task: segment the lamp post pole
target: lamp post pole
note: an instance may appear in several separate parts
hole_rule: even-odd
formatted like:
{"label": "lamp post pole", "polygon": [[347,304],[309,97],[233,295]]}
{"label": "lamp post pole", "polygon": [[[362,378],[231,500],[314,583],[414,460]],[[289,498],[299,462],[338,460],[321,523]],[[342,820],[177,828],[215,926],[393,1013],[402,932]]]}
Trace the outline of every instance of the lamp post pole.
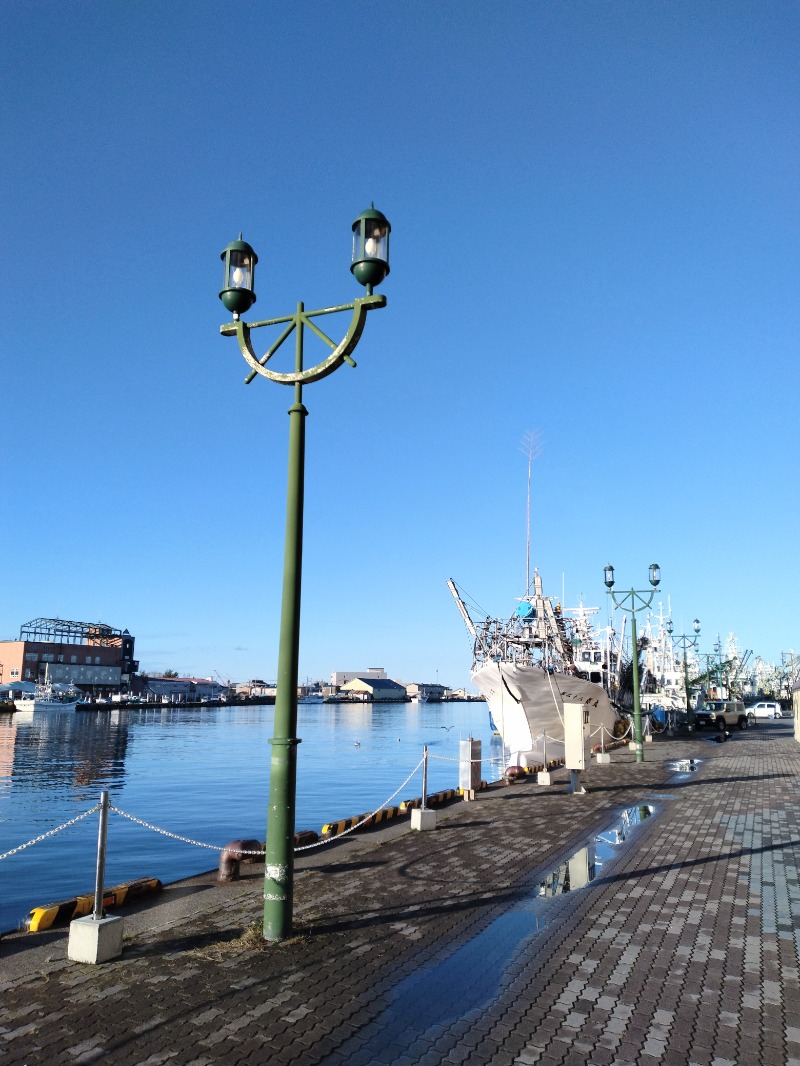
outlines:
{"label": "lamp post pole", "polygon": [[636,613],[650,607],[661,578],[659,565],[652,563],[649,569],[650,590],[638,590],[632,589],[624,593],[617,594],[612,591],[615,583],[614,568],[610,563],[604,568],[604,582],[615,607],[630,615],[631,621],[633,699],[634,721],[634,745],[636,762],[644,762],[642,735],[642,727]]}
{"label": "lamp post pole", "polygon": [[694,711],[690,704],[690,696],[688,676],[688,659],[687,655],[688,649],[697,647],[700,630],[700,623],[698,619],[694,619],[693,624],[694,637],[690,634],[673,634],[673,626],[670,619],[667,623],[667,631],[673,642],[673,647],[682,648],[685,696],[687,715],[687,728],[690,732],[694,730]]}
{"label": "lamp post pole", "polygon": [[[391,226],[386,217],[372,206],[353,222],[353,251],[351,271],[367,293],[351,303],[307,312],[300,301],[293,315],[247,324],[239,317],[255,303],[254,270],[259,257],[241,237],[223,250],[224,276],[220,298],[234,319],[220,327],[221,334],[236,337],[250,372],[244,381],[249,384],[257,375],[294,388],[294,402],[289,409],[289,431],[286,524],[277,683],[271,756],[264,887],[263,939],[280,942],[292,935],[293,871],[297,761],[297,708],[304,498],[305,420],[308,413],[303,403],[303,386],[328,376],[345,363],[356,366],[351,354],[360,340],[368,311],[386,306],[386,297],[373,294],[373,287],[381,283],[389,272],[388,249]],[[348,311],[352,312],[349,328],[342,342],[332,341],[313,321],[316,317]],[[293,331],[295,335],[295,371],[283,373],[267,369],[267,363]],[[315,366],[304,370],[304,330],[309,329],[331,349],[328,357]],[[280,334],[263,357],[257,358],[250,343],[252,329],[282,325]]]}

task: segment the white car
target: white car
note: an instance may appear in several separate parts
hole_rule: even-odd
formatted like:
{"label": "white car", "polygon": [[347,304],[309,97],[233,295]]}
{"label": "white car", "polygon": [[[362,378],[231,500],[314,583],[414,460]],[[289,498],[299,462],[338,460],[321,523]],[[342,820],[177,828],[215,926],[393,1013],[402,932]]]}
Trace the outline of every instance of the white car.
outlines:
{"label": "white car", "polygon": [[756,719],[761,718],[772,719],[781,718],[782,716],[780,705],[777,701],[761,701],[750,707],[747,710],[748,715],[753,715]]}

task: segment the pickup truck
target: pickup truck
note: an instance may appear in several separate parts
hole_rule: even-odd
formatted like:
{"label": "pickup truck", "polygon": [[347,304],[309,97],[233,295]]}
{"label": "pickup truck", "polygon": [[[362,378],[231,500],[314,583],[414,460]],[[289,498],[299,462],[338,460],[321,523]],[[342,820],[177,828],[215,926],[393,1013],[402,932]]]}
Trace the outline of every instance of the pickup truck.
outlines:
{"label": "pickup truck", "polygon": [[741,701],[733,700],[712,700],[704,702],[694,713],[695,726],[699,730],[707,726],[722,731],[735,725],[742,730],[747,728],[753,717]]}

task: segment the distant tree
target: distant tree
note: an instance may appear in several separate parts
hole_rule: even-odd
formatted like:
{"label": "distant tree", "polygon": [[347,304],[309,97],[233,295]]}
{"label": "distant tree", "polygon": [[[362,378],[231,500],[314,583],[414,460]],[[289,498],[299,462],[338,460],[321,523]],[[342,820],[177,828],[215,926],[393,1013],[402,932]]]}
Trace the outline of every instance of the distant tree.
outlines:
{"label": "distant tree", "polygon": [[164,670],[163,677],[166,678],[178,678],[179,675],[178,672],[172,669]]}

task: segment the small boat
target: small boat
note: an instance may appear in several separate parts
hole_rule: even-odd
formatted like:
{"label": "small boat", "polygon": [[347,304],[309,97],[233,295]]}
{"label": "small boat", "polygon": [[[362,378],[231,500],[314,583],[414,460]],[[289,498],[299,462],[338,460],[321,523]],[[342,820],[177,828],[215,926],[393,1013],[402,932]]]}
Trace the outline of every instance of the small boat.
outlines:
{"label": "small boat", "polygon": [[25,683],[16,690],[20,693],[12,698],[17,711],[28,710],[39,712],[56,710],[63,711],[75,711],[83,695],[70,686],[52,684],[46,672],[44,682],[32,685]]}

